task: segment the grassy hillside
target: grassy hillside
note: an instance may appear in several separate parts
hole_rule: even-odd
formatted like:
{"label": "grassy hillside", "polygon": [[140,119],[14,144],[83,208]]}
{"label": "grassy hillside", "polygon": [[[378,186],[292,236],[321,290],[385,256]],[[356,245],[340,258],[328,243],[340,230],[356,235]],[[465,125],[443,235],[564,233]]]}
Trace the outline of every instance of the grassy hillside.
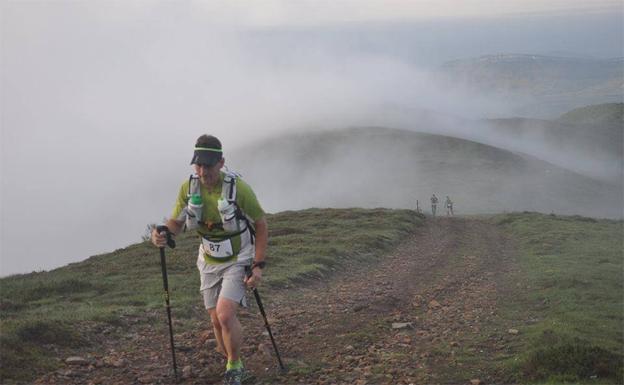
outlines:
{"label": "grassy hillside", "polygon": [[624,126],[624,103],[608,103],[583,107],[575,109],[564,114],[559,119],[560,121],[569,123],[578,124],[617,126],[621,131]]}
{"label": "grassy hillside", "polygon": [[[55,356],[87,344],[97,344],[100,339],[121,336],[129,323],[143,322],[147,323],[163,317],[162,283],[158,250],[149,243],[141,243],[48,272],[19,275],[0,279],[0,382],[5,383],[10,379],[29,380],[42,371],[52,370],[60,365]],[[311,209],[297,212],[285,212],[269,216],[270,236],[269,272],[264,290],[277,289],[311,279],[321,277],[354,264],[368,263],[391,248],[406,234],[421,224],[422,219],[409,210]],[[170,291],[176,318],[204,317],[198,293],[199,277],[195,266],[198,242],[195,235],[189,233],[178,236],[178,247],[173,250],[167,250]]]}
{"label": "grassy hillside", "polygon": [[624,137],[624,130],[622,124],[608,124],[603,121],[612,119],[613,115],[602,115],[590,113],[591,117],[584,117],[573,110],[573,114],[566,118],[552,121],[544,120],[519,118],[499,119],[493,119],[486,121],[496,133],[504,134],[514,141],[531,141],[552,147],[557,145],[561,148],[581,154],[586,157],[590,155],[595,159],[613,160],[622,159],[624,152],[621,144]]}
{"label": "grassy hillside", "polygon": [[624,372],[623,364],[624,352],[624,309],[622,273],[624,268],[622,232],[624,222],[577,217],[561,217],[538,214],[510,214],[496,217],[496,221],[516,240],[518,248],[517,260],[520,267],[518,289],[504,306],[505,316],[519,325],[522,337],[514,348],[523,354],[510,362],[518,380],[547,381],[551,383],[587,381],[594,377],[600,383],[622,383]]}
{"label": "grassy hillside", "polygon": [[[623,222],[579,217],[565,217],[532,213],[496,214],[490,219],[508,234],[513,243],[515,265],[508,276],[496,278],[509,283],[509,291],[501,291],[497,312],[505,322],[519,330],[519,334],[509,342],[507,359],[485,363],[478,353],[468,358],[484,369],[503,364],[503,370],[520,383],[560,384],[566,382],[589,384],[623,383],[624,320],[622,240]],[[8,277],[0,280],[0,382],[29,381],[39,373],[62,366],[57,358],[64,358],[85,347],[94,350],[105,339],[122,340],[131,326],[160,324],[163,320],[162,284],[157,250],[147,242],[46,272]],[[356,264],[376,262],[408,234],[423,224],[423,218],[408,210],[366,209],[310,209],[270,215],[270,264],[263,292],[267,295],[303,285],[307,282],[341,272]],[[168,251],[169,274],[172,303],[176,320],[176,334],[189,331],[196,320],[205,318],[198,294],[198,278],[195,265],[197,241],[191,233],[178,237],[178,248]]]}
{"label": "grassy hillside", "polygon": [[[622,145],[624,138],[624,103],[610,103],[583,107],[572,110],[564,114],[560,118],[553,120],[547,120],[520,118],[493,119],[486,121],[494,134],[503,134],[516,144],[525,143],[522,147],[529,148],[533,146],[550,148],[552,153],[563,152],[576,154],[577,158],[585,160],[582,164],[574,166],[585,171],[587,175],[599,176],[602,174],[605,180],[621,184],[617,179],[622,176],[622,159],[624,155],[624,149]],[[555,164],[566,166],[567,162],[563,161]]]}

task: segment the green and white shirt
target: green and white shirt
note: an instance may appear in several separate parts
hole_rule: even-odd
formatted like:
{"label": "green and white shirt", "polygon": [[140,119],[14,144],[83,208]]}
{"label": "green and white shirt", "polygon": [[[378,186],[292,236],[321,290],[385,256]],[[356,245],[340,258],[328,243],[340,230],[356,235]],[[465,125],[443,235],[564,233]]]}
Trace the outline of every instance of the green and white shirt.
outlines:
{"label": "green and white shirt", "polygon": [[[237,262],[246,262],[254,257],[255,251],[251,241],[251,237],[248,230],[231,238],[232,234],[220,228],[209,228],[208,224],[222,222],[217,206],[217,202],[221,197],[225,172],[221,172],[219,182],[212,191],[208,191],[202,184],[201,189],[201,196],[203,205],[202,212],[202,222],[197,229],[197,233],[202,237],[207,237],[213,240],[222,240],[230,238],[235,249],[241,251],[226,260],[218,260],[205,253],[201,244],[198,262],[198,267],[202,270],[218,270]],[[253,223],[262,218],[265,214],[254,193],[250,186],[239,177],[236,177],[236,204]],[[181,186],[172,214],[172,218],[178,218],[188,204],[190,183],[188,178]]]}

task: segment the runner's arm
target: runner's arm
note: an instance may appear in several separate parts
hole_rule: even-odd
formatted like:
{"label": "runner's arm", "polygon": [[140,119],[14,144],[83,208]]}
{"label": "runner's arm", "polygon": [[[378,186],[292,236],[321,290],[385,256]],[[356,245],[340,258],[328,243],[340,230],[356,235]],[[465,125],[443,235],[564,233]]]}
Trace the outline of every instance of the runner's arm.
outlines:
{"label": "runner's arm", "polygon": [[264,261],[266,257],[266,253],[268,242],[268,227],[267,222],[264,216],[254,222],[255,232],[256,232],[255,245],[255,255],[254,262],[259,262]]}
{"label": "runner's arm", "polygon": [[[268,226],[264,216],[254,222],[255,232],[256,232],[255,239],[255,252],[254,263],[256,263],[264,261],[266,257],[266,252],[268,241]],[[254,267],[251,272],[250,276],[244,278],[244,282],[250,287],[254,288],[258,286],[262,278],[262,269],[259,267]]]}
{"label": "runner's arm", "polygon": [[171,218],[164,224],[168,227],[169,231],[175,235],[178,235],[182,230],[184,225],[184,221],[179,221],[175,219]]}

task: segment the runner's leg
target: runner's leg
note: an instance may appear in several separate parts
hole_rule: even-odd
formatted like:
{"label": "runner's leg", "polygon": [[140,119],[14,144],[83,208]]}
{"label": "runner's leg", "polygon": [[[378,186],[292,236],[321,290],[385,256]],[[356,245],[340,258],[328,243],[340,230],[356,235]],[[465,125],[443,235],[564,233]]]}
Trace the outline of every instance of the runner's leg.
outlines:
{"label": "runner's leg", "polygon": [[207,309],[210,316],[217,344],[216,350],[220,353],[227,357],[227,353],[224,346],[222,331],[222,328],[217,316],[216,308]]}
{"label": "runner's leg", "polygon": [[220,297],[217,303],[216,312],[220,327],[224,347],[227,353],[227,357],[229,362],[237,361],[240,356],[240,349],[242,341],[242,334],[241,325],[236,315],[239,304],[227,298]]}

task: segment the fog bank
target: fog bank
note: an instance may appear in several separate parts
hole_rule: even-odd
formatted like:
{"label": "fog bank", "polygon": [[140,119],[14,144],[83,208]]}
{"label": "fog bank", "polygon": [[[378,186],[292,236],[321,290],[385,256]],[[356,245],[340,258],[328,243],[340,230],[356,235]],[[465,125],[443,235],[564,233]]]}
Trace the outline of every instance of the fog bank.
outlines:
{"label": "fog bank", "polygon": [[[337,21],[301,25],[253,22],[227,10],[190,3],[34,2],[2,2],[1,6],[1,116],[0,275],[51,268],[137,242],[147,223],[158,222],[170,212],[180,182],[187,177],[194,139],[204,132],[219,136],[228,150],[246,146],[279,133],[358,125],[389,125],[416,117],[403,111],[435,111],[436,115],[476,120],[486,117],[507,117],[515,103],[457,89],[450,91],[431,79],[431,71],[447,60],[498,52],[543,52],[564,51],[603,57],[622,56],[621,17],[601,8],[596,12],[516,15],[502,19],[486,16],[439,18],[359,20],[348,23]],[[458,129],[469,137],[468,126]]]}

